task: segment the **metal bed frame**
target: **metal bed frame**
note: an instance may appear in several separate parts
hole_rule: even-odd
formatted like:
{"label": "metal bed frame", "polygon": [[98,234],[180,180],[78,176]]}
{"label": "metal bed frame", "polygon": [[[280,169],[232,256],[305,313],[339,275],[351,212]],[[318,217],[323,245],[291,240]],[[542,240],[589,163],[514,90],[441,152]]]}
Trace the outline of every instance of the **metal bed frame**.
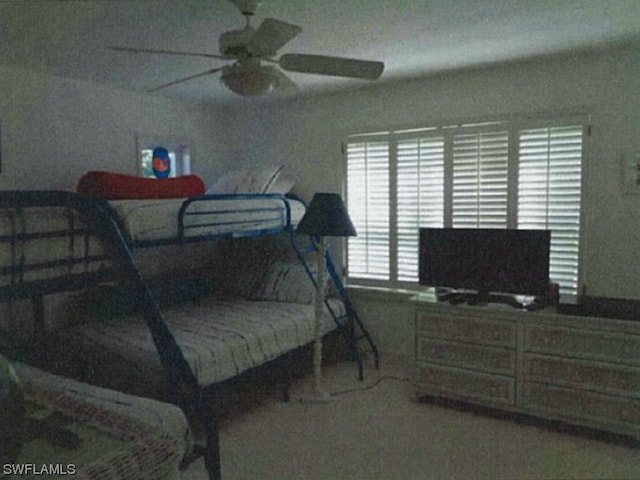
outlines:
{"label": "metal bed frame", "polygon": [[[255,237],[276,234],[281,232],[291,224],[291,210],[289,202],[285,196],[280,194],[208,194],[200,196],[188,198],[182,201],[177,220],[177,233],[175,237],[152,240],[131,241],[133,248],[146,248],[166,245],[218,240],[228,238]],[[223,233],[194,235],[190,232],[210,226],[240,226],[253,222],[240,220],[231,222],[218,220],[216,217],[228,213],[259,213],[273,220],[282,220],[282,227],[264,228],[249,230],[235,230]],[[268,207],[204,211],[193,209],[197,205],[213,201],[236,200],[251,200],[254,199],[273,199],[283,203],[282,208]]]}
{"label": "metal bed frame", "polygon": [[[166,322],[162,312],[137,265],[133,253],[133,247],[148,247],[170,243],[184,243],[240,236],[257,236],[279,233],[288,228],[293,246],[314,282],[314,278],[304,258],[305,254],[316,250],[315,242],[303,249],[297,245],[288,201],[283,195],[261,195],[280,199],[284,202],[285,222],[282,228],[207,236],[190,236],[187,232],[204,217],[191,213],[189,207],[198,202],[220,199],[256,197],[252,195],[206,195],[185,200],[179,213],[177,237],[157,242],[141,242],[135,245],[125,234],[114,210],[107,201],[61,191],[0,191],[0,214],[4,213],[6,222],[11,225],[10,232],[0,231],[0,248],[6,248],[6,262],[0,262],[0,304],[20,300],[30,300],[33,308],[34,334],[40,357],[46,356],[45,343],[46,331],[44,297],[51,294],[84,289],[106,282],[125,281],[140,300],[143,316],[149,329],[167,379],[169,399],[183,409],[188,417],[200,419],[204,428],[206,443],[198,452],[204,456],[205,465],[211,479],[221,479],[218,429],[201,388]],[[374,343],[362,325],[330,258],[327,254],[326,265],[347,310],[346,318],[338,318],[331,312],[338,326],[344,327],[354,360],[358,363],[359,378],[363,378],[362,361],[356,343],[360,338],[367,341],[374,355],[375,367],[379,368],[379,355]],[[21,245],[34,241],[61,241],[70,246],[69,252],[82,251],[81,255],[70,255],[69,258],[31,261],[21,249]],[[60,208],[70,227],[31,231],[23,219],[30,209]],[[29,278],[29,273],[38,272],[37,278]],[[6,343],[7,354],[11,357],[11,347]],[[100,250],[90,246],[100,245]]]}

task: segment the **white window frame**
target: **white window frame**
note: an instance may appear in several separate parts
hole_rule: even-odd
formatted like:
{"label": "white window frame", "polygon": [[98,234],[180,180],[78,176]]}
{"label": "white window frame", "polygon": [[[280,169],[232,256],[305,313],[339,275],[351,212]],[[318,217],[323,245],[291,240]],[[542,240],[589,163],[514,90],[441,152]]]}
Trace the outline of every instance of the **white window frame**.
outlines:
{"label": "white window frame", "polygon": [[[170,178],[191,174],[193,170],[193,142],[186,138],[167,135],[154,135],[135,133],[136,171],[137,176],[145,176],[143,164],[143,160],[145,156],[149,157],[149,152],[158,147],[164,147],[169,153],[170,163]],[[155,178],[152,174],[146,177]]]}
{"label": "white window frame", "polygon": [[[421,137],[436,137],[443,133],[446,145],[444,156],[444,187],[445,191],[443,213],[444,217],[442,225],[430,225],[449,227],[454,226],[452,219],[453,158],[452,139],[456,132],[490,132],[503,127],[508,131],[508,144],[506,148],[508,152],[506,205],[506,228],[518,228],[518,151],[519,131],[531,128],[555,127],[562,125],[582,126],[582,150],[580,171],[581,181],[581,189],[584,190],[585,169],[587,156],[587,141],[590,134],[590,119],[588,114],[578,113],[571,113],[563,115],[540,115],[523,117],[513,116],[497,119],[466,122],[448,122],[432,127],[403,129],[392,129],[375,133],[366,132],[347,135],[343,143],[345,182],[344,195],[351,212],[348,182],[348,144],[357,141],[365,141],[369,139],[380,141],[387,140],[389,147],[389,157],[388,161],[390,185],[389,240],[389,278],[370,278],[366,276],[354,276],[350,271],[349,242],[345,250],[347,283],[353,285],[415,290],[420,288],[416,281],[402,280],[398,270],[398,230],[399,216],[396,212],[398,203],[397,181],[398,177],[398,142]],[[577,281],[570,292],[564,287],[563,293],[579,293],[582,288],[582,269],[584,246],[583,219],[584,213],[584,200],[582,192],[580,202],[579,240],[577,266]],[[352,243],[355,238],[347,240]]]}

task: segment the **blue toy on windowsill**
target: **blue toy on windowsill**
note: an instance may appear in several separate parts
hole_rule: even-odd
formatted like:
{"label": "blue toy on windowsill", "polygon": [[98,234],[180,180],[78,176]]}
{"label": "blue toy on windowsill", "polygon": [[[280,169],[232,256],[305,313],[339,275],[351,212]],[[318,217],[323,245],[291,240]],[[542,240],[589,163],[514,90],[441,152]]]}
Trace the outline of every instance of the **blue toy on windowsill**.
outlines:
{"label": "blue toy on windowsill", "polygon": [[158,147],[153,150],[152,157],[152,166],[153,172],[156,177],[160,179],[168,178],[170,175],[170,162],[168,150],[162,147]]}

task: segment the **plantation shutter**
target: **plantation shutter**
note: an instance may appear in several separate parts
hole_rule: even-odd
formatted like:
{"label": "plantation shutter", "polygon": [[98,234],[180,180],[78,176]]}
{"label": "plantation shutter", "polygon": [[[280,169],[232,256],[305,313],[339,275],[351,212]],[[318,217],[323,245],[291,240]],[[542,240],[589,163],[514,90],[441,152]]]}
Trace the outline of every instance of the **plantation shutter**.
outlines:
{"label": "plantation shutter", "polygon": [[584,132],[589,118],[584,114],[561,118],[499,119],[473,123],[449,124],[348,136],[345,151],[347,173],[346,182],[348,209],[359,236],[347,239],[347,277],[356,284],[397,288],[411,288],[418,282],[419,232],[420,227],[551,229],[550,278],[559,284],[562,294],[577,294],[579,288],[581,175],[585,143]]}
{"label": "plantation shutter", "polygon": [[389,218],[390,202],[389,155],[389,141],[364,140],[366,141],[350,141],[346,147],[347,163],[347,200],[349,213],[358,235],[348,239],[348,276],[370,279],[389,280],[390,272],[390,223]]}
{"label": "plantation shutter", "polygon": [[468,132],[455,134],[453,140],[452,226],[458,228],[507,228],[507,206],[509,137],[507,131],[496,132]]}
{"label": "plantation shutter", "polygon": [[418,282],[418,247],[420,227],[442,227],[444,222],[444,138],[440,136],[397,140],[397,280]]}
{"label": "plantation shutter", "polygon": [[553,281],[559,283],[561,293],[578,294],[578,288],[581,181],[583,141],[583,127],[578,125],[523,130],[519,132],[518,162],[519,166],[518,193],[518,228],[527,229],[551,229],[550,276]]}

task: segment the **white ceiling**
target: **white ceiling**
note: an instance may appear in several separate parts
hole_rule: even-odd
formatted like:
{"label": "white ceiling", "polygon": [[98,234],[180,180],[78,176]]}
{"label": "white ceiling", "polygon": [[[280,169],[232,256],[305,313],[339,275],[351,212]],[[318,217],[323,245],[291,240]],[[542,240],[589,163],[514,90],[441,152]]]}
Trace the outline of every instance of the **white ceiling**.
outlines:
{"label": "white ceiling", "polygon": [[[640,41],[640,0],[264,0],[253,20],[256,28],[264,18],[270,17],[301,26],[304,31],[278,53],[309,53],[384,61],[386,68],[379,82],[428,74],[444,70],[588,49],[614,44]],[[158,85],[226,64],[222,60],[116,52],[104,48],[108,45],[218,53],[217,38],[225,31],[244,27],[245,20],[229,0],[0,0],[0,64],[40,70],[57,75],[84,79],[138,91],[146,91]],[[226,90],[214,74],[159,91],[155,95],[218,101],[247,101]],[[294,73],[287,73],[301,88],[302,94],[328,88],[351,88],[366,85],[367,81]]]}

